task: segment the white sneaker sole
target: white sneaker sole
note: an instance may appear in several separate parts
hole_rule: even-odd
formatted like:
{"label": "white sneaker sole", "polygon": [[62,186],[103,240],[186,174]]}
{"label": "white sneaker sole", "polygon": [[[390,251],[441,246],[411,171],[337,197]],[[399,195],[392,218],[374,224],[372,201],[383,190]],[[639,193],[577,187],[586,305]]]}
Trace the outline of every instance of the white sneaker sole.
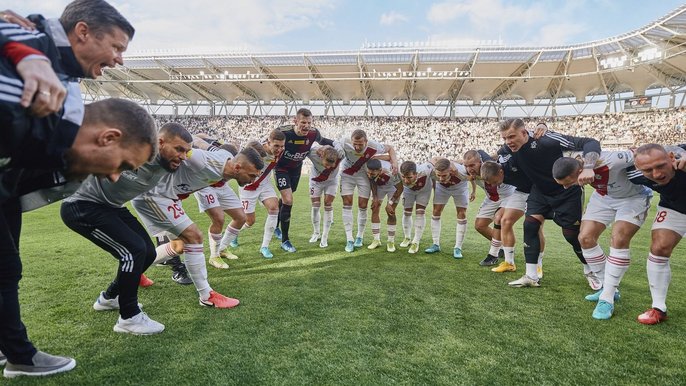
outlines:
{"label": "white sneaker sole", "polygon": [[46,376],[55,374],[69,371],[75,368],[76,364],[75,358],[70,360],[67,364],[59,368],[53,370],[42,372],[35,372],[15,371],[9,370],[5,368],[3,374],[5,378],[14,378],[20,376]]}

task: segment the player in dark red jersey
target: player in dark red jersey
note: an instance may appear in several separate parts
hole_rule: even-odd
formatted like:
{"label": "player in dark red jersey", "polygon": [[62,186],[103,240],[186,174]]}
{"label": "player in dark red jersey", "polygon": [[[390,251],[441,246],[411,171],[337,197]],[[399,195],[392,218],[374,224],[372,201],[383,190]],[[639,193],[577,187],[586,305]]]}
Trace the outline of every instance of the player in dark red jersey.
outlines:
{"label": "player in dark red jersey", "polygon": [[289,238],[289,230],[293,198],[293,193],[297,190],[303,162],[308,155],[312,146],[315,142],[325,145],[333,145],[333,141],[322,137],[318,129],[312,127],[313,118],[310,109],[302,108],[297,111],[293,125],[289,125],[280,127],[286,138],[284,151],[275,168],[275,175],[276,183],[281,195],[279,214],[280,230],[274,231],[278,238],[281,234],[282,250],[289,252],[296,251]]}

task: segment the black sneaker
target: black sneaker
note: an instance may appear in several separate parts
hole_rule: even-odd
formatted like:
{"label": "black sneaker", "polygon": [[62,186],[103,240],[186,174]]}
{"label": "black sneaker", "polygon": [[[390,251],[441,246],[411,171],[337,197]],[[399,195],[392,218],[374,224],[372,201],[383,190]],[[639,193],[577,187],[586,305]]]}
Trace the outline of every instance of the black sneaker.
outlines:
{"label": "black sneaker", "polygon": [[479,264],[479,265],[484,266],[490,266],[495,265],[498,263],[499,259],[498,257],[488,254],[487,257],[482,260]]}
{"label": "black sneaker", "polygon": [[189,285],[193,283],[192,279],[189,276],[187,271],[185,267],[177,269],[173,272],[172,276],[172,280],[179,284],[184,285]]}
{"label": "black sneaker", "polygon": [[12,378],[23,375],[30,376],[45,376],[68,371],[73,369],[76,365],[75,359],[67,357],[55,356],[39,351],[32,358],[32,365],[17,365],[7,362],[4,371],[4,376],[7,378]]}

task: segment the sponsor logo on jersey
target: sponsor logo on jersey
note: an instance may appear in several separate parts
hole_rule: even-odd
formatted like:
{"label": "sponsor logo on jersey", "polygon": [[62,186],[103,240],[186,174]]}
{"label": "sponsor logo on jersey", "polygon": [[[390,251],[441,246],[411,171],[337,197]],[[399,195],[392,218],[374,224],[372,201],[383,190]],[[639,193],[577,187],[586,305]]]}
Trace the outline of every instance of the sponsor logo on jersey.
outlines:
{"label": "sponsor logo on jersey", "polygon": [[294,140],[293,143],[299,145],[306,144],[306,141],[304,140]]}

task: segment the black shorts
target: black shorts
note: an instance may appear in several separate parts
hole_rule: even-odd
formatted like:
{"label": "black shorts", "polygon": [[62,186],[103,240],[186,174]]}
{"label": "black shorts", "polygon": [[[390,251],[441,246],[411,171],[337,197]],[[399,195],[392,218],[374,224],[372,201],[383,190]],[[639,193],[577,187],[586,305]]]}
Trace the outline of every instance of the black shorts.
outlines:
{"label": "black shorts", "polygon": [[541,215],[547,219],[551,219],[562,228],[579,228],[582,216],[583,194],[583,190],[578,186],[574,186],[561,192],[561,193],[554,196],[543,194],[536,185],[533,185],[527,201],[527,208],[526,215]]}
{"label": "black shorts", "polygon": [[298,167],[300,168],[287,170],[281,169],[275,169],[275,176],[277,189],[280,191],[282,190],[291,189],[293,193],[296,191],[298,186],[302,167]]}

